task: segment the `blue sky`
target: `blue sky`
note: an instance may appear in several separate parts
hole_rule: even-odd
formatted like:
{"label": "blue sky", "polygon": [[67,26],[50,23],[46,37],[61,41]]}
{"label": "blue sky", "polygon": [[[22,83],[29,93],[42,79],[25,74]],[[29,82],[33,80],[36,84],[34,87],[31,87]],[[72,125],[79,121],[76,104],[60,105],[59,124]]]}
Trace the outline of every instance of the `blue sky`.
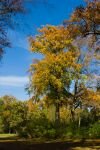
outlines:
{"label": "blue sky", "polygon": [[8,33],[9,38],[12,43],[12,48],[7,48],[2,60],[0,64],[0,96],[2,96],[6,94],[11,95],[12,95],[18,98],[18,99],[25,100],[29,98],[26,91],[25,90],[25,86],[27,85],[28,81],[28,70],[33,58],[38,58],[41,56],[34,54],[30,53],[28,49],[29,49],[28,36],[37,34],[37,28],[42,27],[40,26],[48,24],[57,25],[62,24],[63,20],[69,18],[71,13],[77,5],[83,4],[83,0],[34,0],[34,3],[26,4],[27,11],[25,15],[17,15],[14,20],[15,28],[14,30],[9,28]]}

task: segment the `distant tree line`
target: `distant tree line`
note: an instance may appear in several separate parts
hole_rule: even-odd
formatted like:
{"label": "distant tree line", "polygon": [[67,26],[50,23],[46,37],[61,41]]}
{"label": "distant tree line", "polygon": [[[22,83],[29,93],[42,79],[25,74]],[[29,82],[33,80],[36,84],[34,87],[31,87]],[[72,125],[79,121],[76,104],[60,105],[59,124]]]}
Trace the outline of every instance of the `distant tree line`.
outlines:
{"label": "distant tree line", "polygon": [[16,134],[21,137],[30,138],[43,138],[43,137],[51,139],[58,138],[85,138],[100,138],[100,121],[99,123],[100,114],[99,109],[94,109],[93,106],[90,110],[88,106],[86,107],[85,105],[84,109],[82,109],[80,107],[75,110],[74,117],[74,121],[73,119],[71,111],[69,106],[65,106],[63,105],[60,109],[60,123],[58,127],[58,125],[55,121],[55,115],[54,117],[55,107],[52,105],[48,107],[45,101],[38,102],[38,103],[33,101],[33,99],[30,99],[26,101],[20,101],[15,98],[16,97],[6,95],[0,98],[0,133],[12,133]]}

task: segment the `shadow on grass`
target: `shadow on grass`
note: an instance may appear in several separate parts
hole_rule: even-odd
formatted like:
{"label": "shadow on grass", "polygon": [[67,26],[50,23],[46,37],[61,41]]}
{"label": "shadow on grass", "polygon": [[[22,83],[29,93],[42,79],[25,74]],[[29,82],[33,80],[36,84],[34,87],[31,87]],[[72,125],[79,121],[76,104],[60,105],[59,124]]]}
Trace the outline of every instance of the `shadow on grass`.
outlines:
{"label": "shadow on grass", "polygon": [[50,142],[40,143],[36,143],[33,141],[34,142],[30,141],[32,142],[25,140],[27,141],[9,141],[3,140],[5,141],[0,141],[0,150],[100,150],[100,140],[75,140],[77,141],[73,140],[61,142]]}

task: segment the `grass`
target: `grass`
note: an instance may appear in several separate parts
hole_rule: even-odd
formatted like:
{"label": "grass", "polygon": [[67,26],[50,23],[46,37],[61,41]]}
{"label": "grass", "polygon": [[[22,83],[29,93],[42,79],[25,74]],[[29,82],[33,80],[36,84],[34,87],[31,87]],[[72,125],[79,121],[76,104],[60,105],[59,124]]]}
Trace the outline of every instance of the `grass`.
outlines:
{"label": "grass", "polygon": [[7,141],[13,141],[18,139],[18,136],[15,134],[0,134],[0,142]]}
{"label": "grass", "polygon": [[94,146],[90,147],[77,147],[70,149],[73,150],[100,150],[100,146]]}
{"label": "grass", "polygon": [[83,139],[84,140],[78,139],[77,140],[71,139],[63,139],[65,140],[60,139],[54,140],[38,139],[21,139],[15,134],[0,134],[0,150],[32,150],[30,149],[35,150],[100,150],[100,139],[89,139],[85,140]]}
{"label": "grass", "polygon": [[16,136],[16,134],[0,134],[0,138],[7,138]]}

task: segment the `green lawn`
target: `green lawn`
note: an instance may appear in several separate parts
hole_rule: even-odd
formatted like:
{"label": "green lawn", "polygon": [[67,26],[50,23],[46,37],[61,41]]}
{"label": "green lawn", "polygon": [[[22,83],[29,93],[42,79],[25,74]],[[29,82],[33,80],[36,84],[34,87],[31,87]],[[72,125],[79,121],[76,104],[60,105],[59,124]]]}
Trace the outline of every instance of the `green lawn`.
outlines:
{"label": "green lawn", "polygon": [[18,136],[15,134],[0,134],[0,142],[8,140],[7,141],[11,140],[9,141],[16,140],[18,139]]}
{"label": "green lawn", "polygon": [[16,134],[0,134],[0,138],[7,138],[16,136]]}
{"label": "green lawn", "polygon": [[[0,148],[2,148],[4,150],[19,150],[17,149],[21,150],[25,150],[23,149],[27,148],[27,150],[31,150],[32,147],[33,149],[34,150],[48,150],[46,149],[51,150],[51,149],[53,150],[57,149],[61,150],[100,150],[100,139],[88,139],[86,140],[82,139],[84,140],[76,139],[78,140],[68,139],[70,140],[66,139],[62,140],[61,139],[55,140],[37,139],[23,139],[19,138],[16,134],[0,134]],[[59,148],[60,146],[60,149]]]}

